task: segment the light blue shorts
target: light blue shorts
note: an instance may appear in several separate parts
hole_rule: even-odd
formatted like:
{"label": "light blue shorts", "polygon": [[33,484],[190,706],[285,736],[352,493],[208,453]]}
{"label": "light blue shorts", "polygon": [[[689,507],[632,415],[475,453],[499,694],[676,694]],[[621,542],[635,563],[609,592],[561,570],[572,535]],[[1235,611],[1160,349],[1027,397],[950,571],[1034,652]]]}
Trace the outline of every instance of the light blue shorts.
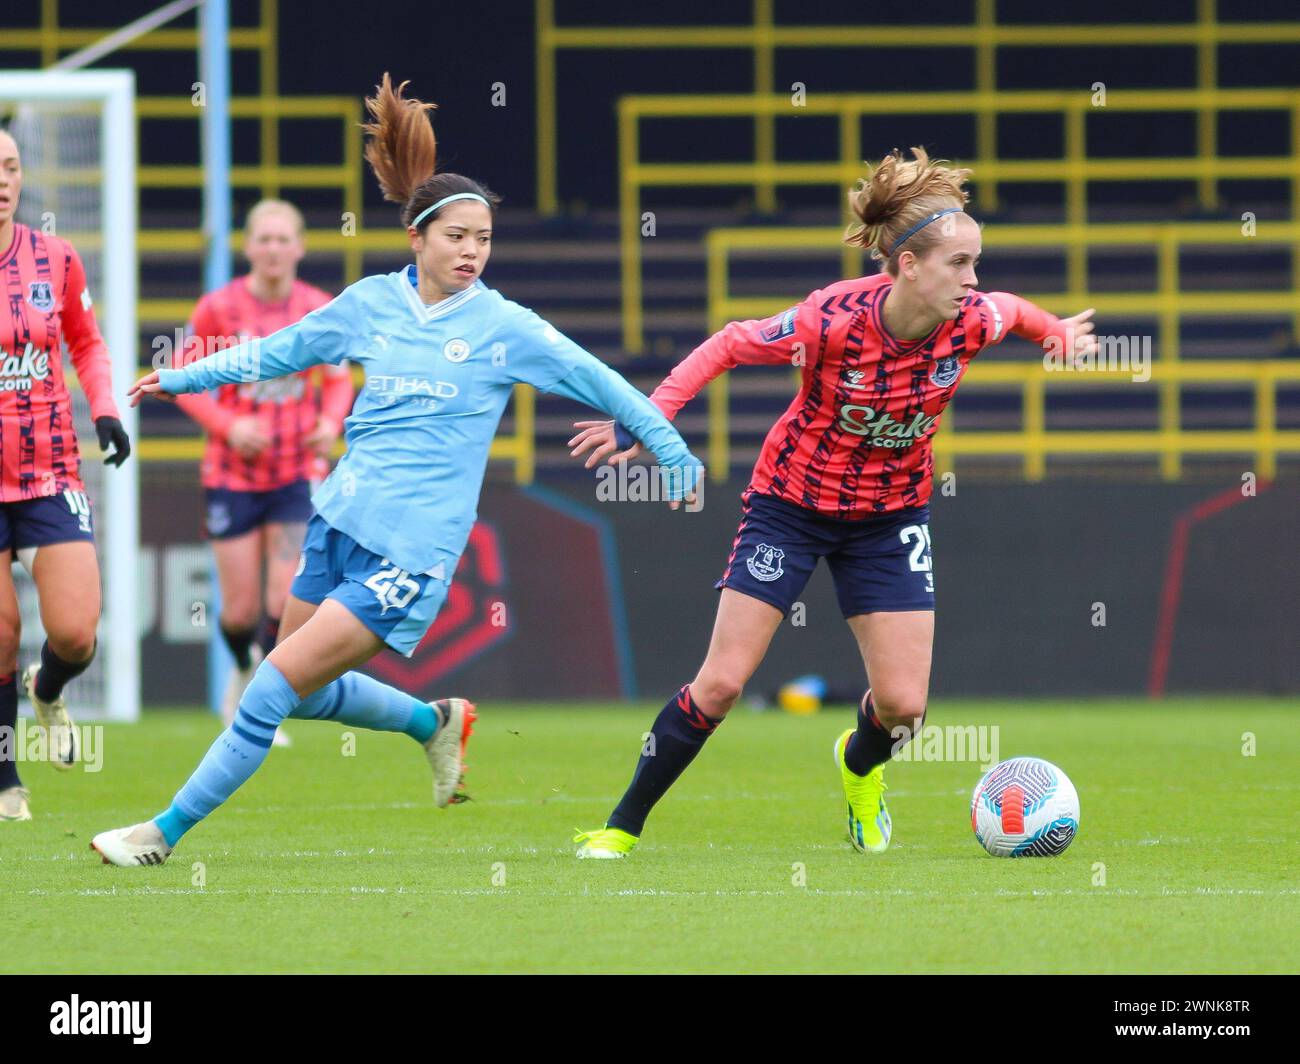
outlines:
{"label": "light blue shorts", "polygon": [[424,574],[407,572],[363,547],[346,534],[332,527],[317,514],[313,514],[307,526],[299,567],[291,588],[292,596],[317,606],[327,598],[337,600],[388,646],[409,658],[435,619],[447,595],[448,585],[441,579]]}

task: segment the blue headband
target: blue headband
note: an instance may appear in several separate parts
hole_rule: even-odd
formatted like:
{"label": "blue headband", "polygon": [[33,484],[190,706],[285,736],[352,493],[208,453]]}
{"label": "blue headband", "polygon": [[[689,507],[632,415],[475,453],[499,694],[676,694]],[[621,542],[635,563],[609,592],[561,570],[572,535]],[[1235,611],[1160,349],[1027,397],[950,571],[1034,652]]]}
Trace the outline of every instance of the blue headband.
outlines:
{"label": "blue headband", "polygon": [[894,243],[887,257],[892,257],[903,243],[918,231],[939,218],[945,215],[962,212],[963,208],[948,208],[933,213],[914,225],[903,233]]}
{"label": "blue headband", "polygon": [[477,200],[491,209],[491,205],[486,198],[476,193],[470,192],[463,192],[444,197],[425,209],[409,224],[413,227],[417,227],[424,218],[450,202],[467,199]]}

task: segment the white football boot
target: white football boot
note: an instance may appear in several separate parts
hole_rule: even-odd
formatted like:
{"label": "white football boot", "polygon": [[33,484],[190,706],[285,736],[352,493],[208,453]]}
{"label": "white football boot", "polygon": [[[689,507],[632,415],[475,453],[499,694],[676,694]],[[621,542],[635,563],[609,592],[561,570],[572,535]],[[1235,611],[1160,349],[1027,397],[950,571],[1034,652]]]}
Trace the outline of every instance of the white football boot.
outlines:
{"label": "white football boot", "polygon": [[460,789],[465,769],[464,755],[476,718],[476,708],[473,703],[461,698],[448,698],[431,703],[439,717],[439,728],[424,746],[434,777],[434,804],[440,808],[467,800],[467,796]]}
{"label": "white football boot", "polygon": [[21,786],[14,786],[0,791],[0,821],[30,821],[32,818],[28,804],[29,792]]}
{"label": "white football boot", "polygon": [[61,696],[52,702],[45,702],[38,699],[35,693],[35,681],[40,668],[39,663],[33,663],[24,671],[23,678],[24,687],[35,713],[37,722],[45,731],[50,753],[50,760],[54,767],[61,771],[70,771],[78,757],[78,736],[68,714],[65,699]]}
{"label": "white football boot", "polygon": [[151,821],[129,827],[110,830],[96,835],[91,842],[91,847],[101,855],[104,863],[124,867],[161,865],[172,852],[159,828]]}

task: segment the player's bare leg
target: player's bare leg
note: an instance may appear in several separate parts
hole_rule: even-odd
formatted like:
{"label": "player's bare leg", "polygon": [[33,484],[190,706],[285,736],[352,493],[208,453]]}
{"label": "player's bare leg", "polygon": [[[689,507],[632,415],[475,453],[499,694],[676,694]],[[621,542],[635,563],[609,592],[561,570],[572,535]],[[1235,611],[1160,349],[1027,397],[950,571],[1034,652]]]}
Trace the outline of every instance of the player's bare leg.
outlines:
{"label": "player's bare leg", "polygon": [[862,613],[847,620],[858,644],[871,686],[859,706],[857,727],[841,733],[834,746],[835,763],[840,770],[848,805],[848,834],[853,845],[864,852],[881,852],[888,847],[893,825],[884,798],[883,767],[893,754],[914,736],[924,719],[932,655],[934,612],[928,611]]}
{"label": "player's bare leg", "polygon": [[905,738],[919,726],[925,714],[931,668],[934,631],[934,611],[924,610],[864,614],[849,618],[848,623],[859,646],[871,688],[870,692],[877,719],[889,734],[902,727],[898,737]]}
{"label": "player's bare leg", "polygon": [[342,604],[327,598],[296,631],[277,645],[267,660],[277,668],[299,697],[305,697],[336,679],[344,673],[368,661],[383,648],[384,643]]}
{"label": "player's bare leg", "polygon": [[224,629],[249,631],[251,637],[261,612],[261,575],[263,564],[262,529],[254,529],[241,535],[211,540],[222,600],[220,622]]}
{"label": "player's bare leg", "polygon": [[675,782],[739,698],[744,687],[764,657],[784,615],[775,607],[729,587],[722,590],[708,654],[695,679],[672,697],[655,721],[641,754],[631,784],[604,827],[600,831],[580,833],[576,841],[582,842],[578,857],[623,857],[639,838],[650,810]]}
{"label": "player's bare leg", "polygon": [[306,527],[305,523],[268,523],[263,529],[266,566],[264,600],[266,615],[279,623],[283,618],[285,606],[302,550]]}
{"label": "player's bare leg", "polygon": [[32,663],[24,673],[24,686],[40,724],[46,729],[51,748],[51,764],[62,770],[70,769],[78,756],[77,734],[69,717],[63,695],[64,686],[88,667],[96,652],[96,633],[101,611],[100,575],[93,542],[76,541],[39,546],[31,563],[32,577],[37,589],[41,620],[46,636],[39,663]]}
{"label": "player's bare leg", "polygon": [[[21,621],[16,590],[13,582],[11,569],[13,558],[12,550],[0,551],[0,728],[8,728],[12,737],[17,726],[17,691],[16,674],[21,628]],[[17,766],[17,737],[4,745],[11,756],[0,761],[0,821],[19,821],[31,819],[28,803],[29,793],[22,785]]]}
{"label": "player's bare leg", "polygon": [[314,614],[318,608],[317,604],[310,603],[287,594],[278,634],[277,644],[284,641],[306,623]]}
{"label": "player's bare leg", "polygon": [[706,658],[690,687],[692,700],[706,716],[717,721],[723,719],[739,698],[745,685],[761,663],[783,619],[781,611],[766,603],[730,588],[720,591],[719,607]]}

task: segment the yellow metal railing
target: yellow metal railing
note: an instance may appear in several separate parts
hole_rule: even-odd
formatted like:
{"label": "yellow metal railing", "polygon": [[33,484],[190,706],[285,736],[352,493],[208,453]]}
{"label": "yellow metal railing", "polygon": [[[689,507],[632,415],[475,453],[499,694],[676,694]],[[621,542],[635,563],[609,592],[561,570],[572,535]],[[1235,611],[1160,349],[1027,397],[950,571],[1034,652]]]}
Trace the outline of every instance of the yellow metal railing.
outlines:
{"label": "yellow metal railing", "polygon": [[[229,178],[233,188],[258,188],[263,196],[279,196],[285,188],[339,188],[342,193],[342,209],[354,220],[353,236],[343,236],[342,216],[338,230],[308,230],[307,241],[314,250],[336,250],[342,253],[345,280],[350,283],[361,277],[366,242],[359,232],[363,199],[361,140],[358,124],[361,120],[361,101],[352,97],[235,97],[230,100],[231,119],[259,118],[263,129],[274,129],[273,156],[265,155],[268,136],[264,131],[262,163],[256,166],[231,166]],[[285,164],[278,161],[278,123],[281,119],[336,120],[340,128],[340,164]],[[203,176],[201,165],[139,166],[136,179],[141,188],[202,188]],[[137,122],[147,119],[197,119],[200,111],[186,98],[141,97],[136,100]],[[187,230],[141,229],[139,250],[178,250],[189,243]],[[140,316],[148,321],[156,311],[150,300],[141,300]],[[202,251],[201,233],[200,239],[195,251]]]}
{"label": "yellow metal railing", "polygon": [[[359,226],[362,200],[361,144],[355,128],[361,117],[360,101],[349,97],[280,97],[278,93],[278,0],[259,0],[257,26],[232,26],[227,39],[231,50],[258,53],[258,96],[231,98],[231,119],[257,119],[259,129],[260,165],[232,167],[230,177],[235,188],[257,188],[263,197],[279,196],[285,188],[339,188],[343,195],[342,210],[352,213]],[[110,28],[72,28],[61,25],[58,0],[41,0],[38,28],[0,27],[0,37],[9,51],[33,53],[46,68],[68,53],[101,40]],[[341,162],[336,165],[291,165],[280,163],[280,121],[336,119],[342,123]],[[198,28],[163,27],[151,31],[122,46],[121,52],[196,51],[201,40]],[[188,95],[173,97],[139,97],[136,102],[137,125],[144,120],[198,120],[202,111]],[[140,188],[202,188],[201,165],[139,166],[136,178]],[[341,243],[345,279],[352,282],[361,275],[363,248],[359,243]],[[187,244],[185,231],[156,229],[142,231],[141,249],[147,250],[153,234],[172,248]],[[86,176],[64,172],[56,176],[28,175],[34,180],[84,180]],[[147,319],[155,309],[142,300],[141,314]],[[325,233],[310,233],[319,247]],[[142,143],[141,130],[137,127],[137,143]]]}
{"label": "yellow metal railing", "polygon": [[[905,47],[954,48],[974,55],[974,90],[984,95],[998,91],[996,72],[999,53],[1008,49],[1063,47],[1093,48],[1140,47],[1148,50],[1146,62],[1170,48],[1196,47],[1196,89],[1204,91],[1216,88],[1218,49],[1221,45],[1300,43],[1300,21],[1219,22],[1215,0],[1197,0],[1195,21],[1115,24],[998,24],[995,0],[975,0],[972,22],[940,25],[865,24],[807,26],[775,23],[772,0],[752,0],[751,24],[702,26],[563,26],[556,24],[554,0],[536,0],[537,206],[546,215],[559,210],[556,81],[557,55],[564,50],[734,49],[751,51],[756,96],[789,88],[774,83],[776,49],[862,48],[864,66],[869,66],[871,49]],[[977,113],[975,162],[982,166],[996,159],[996,115],[991,111]],[[755,113],[755,161],[765,165],[775,161],[774,113]],[[1197,109],[1197,154],[1212,158],[1217,152],[1215,112],[1204,106]],[[775,208],[775,180],[763,173],[753,182],[757,207],[768,212]],[[1206,209],[1218,205],[1214,177],[1197,174],[1199,200]],[[978,188],[978,206],[987,212],[997,208],[997,184],[993,181]]]}
{"label": "yellow metal railing", "polygon": [[[35,53],[40,67],[48,67],[67,54],[98,42],[111,31],[111,27],[73,28],[62,25],[58,0],[40,0],[39,26],[33,28],[0,26],[0,37],[7,51]],[[278,62],[276,32],[278,21],[278,0],[259,0],[258,24],[254,26],[232,26],[226,38],[232,51],[252,51],[258,54],[259,90],[264,95],[274,97],[278,90]],[[197,53],[201,34],[197,27],[181,28],[164,26],[153,30],[123,46],[121,52],[186,51]],[[268,113],[261,116],[260,131],[261,155],[263,159],[278,159],[278,128],[275,114]],[[278,195],[278,184],[269,178],[261,187],[263,196]]]}
{"label": "yellow metal railing", "polygon": [[[260,164],[231,166],[230,181],[235,188],[254,188],[264,197],[283,195],[285,189],[338,188],[342,195],[342,211],[351,215],[353,225],[308,230],[306,238],[311,251],[339,253],[346,283],[361,277],[367,251],[407,253],[400,230],[362,231],[363,194],[362,140],[358,126],[362,116],[361,100],[351,97],[282,97],[278,95],[278,0],[260,0],[258,26],[232,26],[227,40],[232,49],[258,53],[258,95],[230,99],[231,119],[259,121]],[[107,27],[80,29],[61,26],[58,0],[40,0],[40,25],[35,28],[0,27],[0,38],[9,52],[32,52],[38,65],[46,68],[68,53],[98,41],[111,31]],[[280,121],[295,120],[338,120],[341,128],[340,163],[286,164],[280,161]],[[535,395],[529,387],[518,386],[513,397],[514,433],[494,440],[490,456],[512,462],[515,481],[529,484],[535,475]],[[202,169],[197,160],[193,165],[178,164],[138,166],[137,181],[139,188],[202,189]],[[148,120],[197,120],[202,112],[188,96],[136,98],[137,143],[144,142],[139,123]],[[204,252],[203,233],[193,229],[141,228],[136,243],[140,252]],[[122,52],[198,51],[199,29],[166,27],[150,31],[123,47]],[[137,450],[142,460],[197,460],[203,451],[200,438],[140,440]],[[137,302],[140,322],[173,326],[189,319],[195,300],[143,298]],[[64,171],[27,173],[28,182],[52,185],[99,181],[98,173]],[[99,233],[66,234],[87,251],[98,245]],[[230,237],[233,251],[242,248],[242,234]]]}
{"label": "yellow metal railing", "polygon": [[[1033,92],[839,95],[807,99],[803,112],[839,117],[837,161],[776,163],[762,162],[722,163],[695,162],[643,163],[639,160],[639,123],[643,118],[770,115],[791,113],[789,96],[629,96],[619,100],[620,240],[623,286],[623,344],[635,354],[644,349],[643,294],[641,255],[641,190],[655,186],[732,186],[765,181],[786,184],[850,187],[862,173],[859,121],[864,114],[972,114],[1059,113],[1065,124],[1065,157],[1057,159],[987,160],[975,165],[975,180],[1006,183],[1060,182],[1065,190],[1065,220],[1077,230],[1087,223],[1087,186],[1091,182],[1256,178],[1286,179],[1291,183],[1293,203],[1300,210],[1300,154],[1222,158],[1212,157],[1088,158],[1085,153],[1085,121],[1089,114],[1112,112],[1165,113],[1208,109],[1215,113],[1249,110],[1285,110],[1300,137],[1300,90],[1243,89],[1206,91],[1160,90],[1109,93],[1105,108],[1094,107],[1089,93]],[[1070,243],[1067,264],[1070,290],[1082,292],[1086,282],[1085,244]],[[1293,258],[1293,279],[1300,286],[1300,255]],[[1300,309],[1295,310],[1295,327],[1300,333]]]}
{"label": "yellow metal railing", "polygon": [[[956,431],[949,420],[935,440],[936,466],[947,470],[957,455],[1021,455],[1026,478],[1042,479],[1049,454],[1157,454],[1164,479],[1177,479],[1186,453],[1253,453],[1260,477],[1275,476],[1279,452],[1300,452],[1300,432],[1276,428],[1276,389],[1279,382],[1300,382],[1300,363],[1288,361],[1179,360],[1179,327],[1184,316],[1243,317],[1300,312],[1300,291],[1180,291],[1179,264],[1181,250],[1195,246],[1275,247],[1300,244],[1300,223],[1263,223],[1252,238],[1243,235],[1240,226],[1228,222],[1198,223],[1002,226],[984,232],[984,248],[1068,248],[1151,247],[1158,249],[1155,287],[1152,291],[1092,293],[1072,287],[1065,292],[1027,293],[1024,297],[1064,317],[1090,306],[1097,308],[1098,333],[1106,334],[1106,314],[1155,318],[1158,353],[1150,362],[1151,380],[1135,385],[1158,390],[1158,430],[1063,432],[1045,428],[1046,388],[1086,386],[1132,377],[1130,371],[1048,372],[1040,361],[1010,362],[981,357],[963,380],[963,387],[1015,386],[1021,393],[1024,427],[1019,433]],[[831,227],[791,228],[716,228],[707,235],[709,330],[714,333],[733,320],[760,318],[781,312],[804,294],[736,298],[729,291],[729,256],[733,250],[836,250],[843,230]],[[1252,385],[1255,395],[1255,426],[1252,430],[1191,431],[1181,428],[1181,387],[1192,384]],[[711,479],[724,480],[730,468],[729,392],[725,374],[708,385],[708,457]]]}

